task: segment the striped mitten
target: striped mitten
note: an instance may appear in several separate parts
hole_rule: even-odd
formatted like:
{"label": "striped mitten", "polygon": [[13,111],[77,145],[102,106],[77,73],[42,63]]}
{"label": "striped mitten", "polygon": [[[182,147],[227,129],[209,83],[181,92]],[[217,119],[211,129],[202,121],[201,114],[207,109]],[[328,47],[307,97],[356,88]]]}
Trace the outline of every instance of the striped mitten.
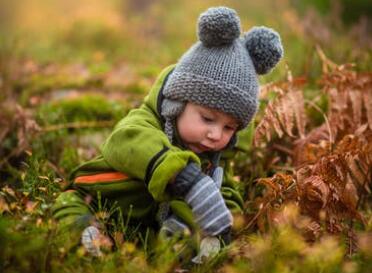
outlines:
{"label": "striped mitten", "polygon": [[175,235],[184,236],[182,235],[187,235],[191,234],[189,227],[184,223],[178,217],[173,214],[171,214],[171,216],[166,219],[163,223],[160,230],[160,234],[163,234],[166,238],[171,237]]}
{"label": "striped mitten", "polygon": [[218,189],[222,189],[221,188],[223,180],[223,168],[221,167],[216,167],[213,172],[212,177],[212,178],[216,185]]}
{"label": "striped mitten", "polygon": [[174,182],[170,186],[172,191],[177,195],[181,196],[191,207],[195,221],[206,235],[212,236],[219,235],[232,227],[233,218],[231,213],[227,207],[221,194],[216,184],[212,178],[202,173],[199,166],[194,163],[189,163],[176,177]]}

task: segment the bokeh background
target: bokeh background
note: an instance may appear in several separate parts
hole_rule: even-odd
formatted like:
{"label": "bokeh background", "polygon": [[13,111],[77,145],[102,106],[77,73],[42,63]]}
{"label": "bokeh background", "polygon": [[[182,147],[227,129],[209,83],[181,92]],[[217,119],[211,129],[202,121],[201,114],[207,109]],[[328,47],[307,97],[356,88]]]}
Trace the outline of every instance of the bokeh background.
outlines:
{"label": "bokeh background", "polygon": [[[370,34],[372,29],[372,6],[368,0],[273,0],[245,1],[229,0],[225,1],[209,0],[198,1],[194,0],[68,0],[63,1],[43,0],[20,0],[14,1],[0,0],[0,101],[10,100],[26,107],[38,108],[57,99],[74,97],[92,93],[103,96],[107,99],[125,104],[130,108],[138,105],[149,89],[162,68],[176,62],[187,49],[197,40],[196,25],[199,14],[211,6],[225,5],[236,9],[241,19],[243,31],[247,31],[254,25],[264,25],[274,28],[280,33],[285,51],[285,56],[273,73],[260,78],[261,83],[284,80],[288,68],[294,76],[307,79],[309,89],[316,83],[322,69],[320,58],[316,52],[316,46],[320,47],[330,59],[339,64],[354,62],[358,71],[370,71],[372,66],[372,38]],[[96,104],[89,98],[80,104],[93,108]]]}
{"label": "bokeh background", "polygon": [[[196,22],[199,14],[210,6],[225,5],[236,9],[241,18],[244,32],[254,25],[264,25],[274,28],[281,34],[285,50],[285,58],[281,65],[268,79],[276,78],[283,73],[285,63],[297,75],[305,75],[315,79],[321,69],[314,50],[314,45],[319,44],[328,56],[337,63],[355,62],[360,70],[369,70],[371,66],[371,50],[372,46],[371,25],[372,6],[369,0],[264,0],[257,1],[175,0],[69,0],[63,1],[41,0],[20,0],[14,1],[0,0],[0,53],[2,74],[13,74],[17,71],[3,71],[14,69],[14,60],[27,60],[44,65],[51,63],[66,64],[70,63],[79,64],[86,69],[85,73],[100,74],[111,71],[119,66],[122,70],[129,69],[117,84],[132,83],[138,80],[129,78],[136,76],[148,78],[156,75],[162,67],[175,62],[196,40]],[[11,61],[13,67],[8,66]]]}
{"label": "bokeh background", "polygon": [[[342,90],[361,85],[368,93],[372,66],[372,5],[370,0],[139,0],[0,0],[0,272],[109,272],[173,272],[177,259],[171,248],[160,249],[153,264],[148,264],[146,243],[134,233],[134,241],[123,228],[112,234],[119,250],[107,255],[103,260],[91,260],[79,246],[71,252],[56,236],[56,224],[51,215],[51,208],[56,198],[66,184],[68,175],[75,167],[96,155],[100,146],[117,122],[131,109],[139,105],[149,90],[159,72],[165,67],[176,62],[196,40],[196,24],[199,14],[211,6],[225,5],[236,9],[241,19],[243,31],[248,31],[252,26],[263,25],[276,29],[281,35],[285,56],[273,72],[260,78],[261,84],[286,81],[289,69],[296,82],[303,83],[301,88],[308,104],[305,110],[310,120],[306,129],[310,131],[327,121],[328,101],[319,81],[323,79],[322,62],[317,48],[336,64],[354,63],[353,72],[340,72],[339,86]],[[257,179],[272,176],[279,171],[294,171],[285,161],[286,143],[294,144],[293,138],[287,138],[287,142],[277,138],[275,153],[257,146],[237,159],[234,167],[245,193],[246,217],[236,221],[243,231],[237,241],[242,246],[229,254],[224,272],[372,272],[372,213],[370,196],[364,200],[363,212],[368,222],[363,228],[356,223],[356,228],[366,232],[360,241],[361,254],[346,257],[346,242],[354,242],[352,230],[342,240],[326,239],[313,244],[306,244],[298,233],[279,225],[279,229],[269,236],[259,233],[257,227],[250,228],[260,212],[253,205],[263,190],[256,186]],[[263,110],[272,97],[268,95],[262,101],[260,110],[252,126],[256,125],[263,115]],[[356,70],[360,82],[344,84],[342,77],[353,75]],[[285,211],[293,223],[301,223],[290,209]],[[108,223],[107,211],[98,215],[101,222]],[[214,272],[206,267],[203,272]],[[252,133],[246,139],[251,141]]]}

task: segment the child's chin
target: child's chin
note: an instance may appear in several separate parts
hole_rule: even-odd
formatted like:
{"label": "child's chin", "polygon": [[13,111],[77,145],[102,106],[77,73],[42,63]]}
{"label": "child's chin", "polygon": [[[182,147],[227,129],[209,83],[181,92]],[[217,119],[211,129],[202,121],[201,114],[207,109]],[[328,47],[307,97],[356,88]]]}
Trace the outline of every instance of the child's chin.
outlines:
{"label": "child's chin", "polygon": [[203,146],[203,145],[194,144],[190,144],[189,147],[189,149],[195,153],[199,154],[204,152],[211,151],[211,149]]}
{"label": "child's chin", "polygon": [[191,148],[189,145],[189,149],[193,152],[197,154],[199,154],[203,152],[202,150],[198,149],[199,148],[192,146]]}

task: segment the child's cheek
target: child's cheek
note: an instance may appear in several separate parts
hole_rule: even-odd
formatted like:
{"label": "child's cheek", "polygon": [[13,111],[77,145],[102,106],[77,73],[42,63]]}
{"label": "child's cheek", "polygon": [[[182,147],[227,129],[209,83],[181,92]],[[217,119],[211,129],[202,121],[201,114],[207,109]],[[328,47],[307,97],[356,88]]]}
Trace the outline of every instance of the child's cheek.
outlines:
{"label": "child's cheek", "polygon": [[225,147],[230,141],[233,135],[233,133],[230,133],[226,134],[223,138],[221,143],[220,144],[221,147],[219,148],[221,149]]}

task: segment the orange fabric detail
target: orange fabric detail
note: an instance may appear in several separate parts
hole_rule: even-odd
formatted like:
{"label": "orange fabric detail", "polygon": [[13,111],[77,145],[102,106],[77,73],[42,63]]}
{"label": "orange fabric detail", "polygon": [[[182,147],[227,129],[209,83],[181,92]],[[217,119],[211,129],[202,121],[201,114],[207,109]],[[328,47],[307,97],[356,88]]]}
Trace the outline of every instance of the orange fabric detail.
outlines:
{"label": "orange fabric detail", "polygon": [[103,173],[91,175],[87,175],[78,177],[75,179],[75,183],[88,183],[107,182],[111,182],[113,181],[126,179],[129,177],[125,174],[120,172],[111,172],[109,173]]}

